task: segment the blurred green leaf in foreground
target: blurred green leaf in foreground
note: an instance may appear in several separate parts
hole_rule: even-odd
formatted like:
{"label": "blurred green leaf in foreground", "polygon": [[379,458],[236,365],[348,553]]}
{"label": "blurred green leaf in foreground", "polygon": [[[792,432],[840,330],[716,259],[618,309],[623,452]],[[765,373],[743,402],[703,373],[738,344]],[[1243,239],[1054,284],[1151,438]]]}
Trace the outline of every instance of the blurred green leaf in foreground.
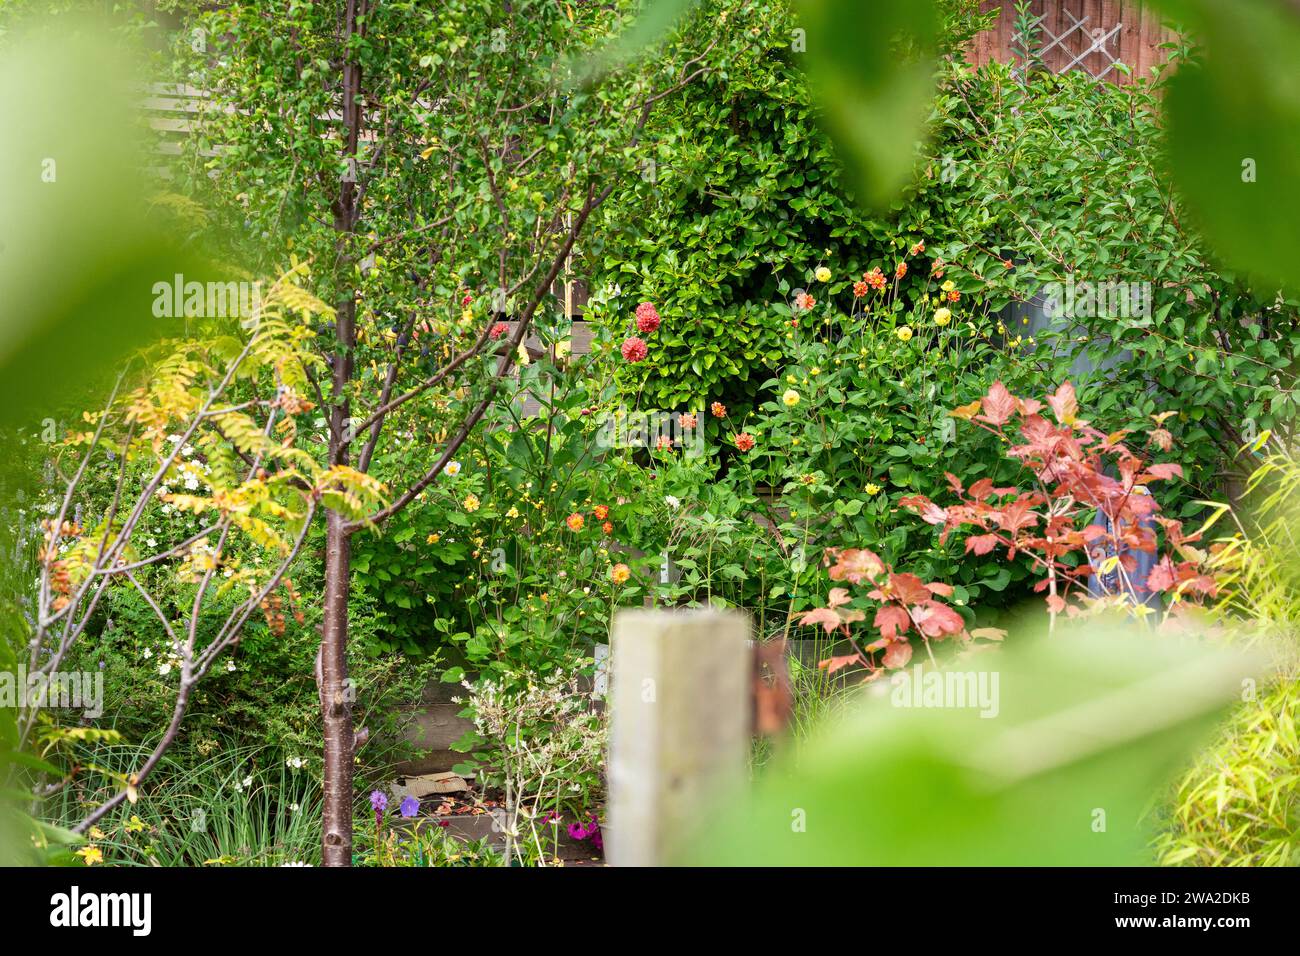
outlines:
{"label": "blurred green leaf in foreground", "polygon": [[65,17],[45,27],[35,23],[5,37],[0,52],[0,192],[4,211],[0,224],[0,426],[26,425],[37,428],[53,402],[117,369],[123,357],[156,333],[176,334],[180,322],[153,316],[154,285],[186,270],[177,243],[148,219],[149,191],[144,175],[150,154],[141,147],[140,90],[133,85],[127,66],[131,58],[117,35],[91,21]]}
{"label": "blurred green leaf in foreground", "polygon": [[1103,633],[1095,622],[1065,635],[1037,639],[1023,647],[975,655],[963,662],[966,686],[997,690],[991,707],[953,708],[898,706],[915,692],[910,685],[880,682],[863,706],[802,749],[796,766],[791,752],[759,781],[752,798],[710,819],[694,841],[688,862],[708,865],[1138,865],[1151,862],[1142,818],[1171,775],[1213,728],[1217,717],[1240,697],[1242,683],[1263,665],[1240,654],[1205,649],[1192,640],[1159,639],[1144,633]]}
{"label": "blurred green leaf in foreground", "polygon": [[1274,0],[1241,0],[1230,4],[1213,0],[1160,0],[1160,5],[1204,42],[1198,61],[1180,64],[1170,83],[1165,105],[1168,121],[1168,160],[1175,182],[1208,240],[1230,265],[1263,280],[1300,286],[1300,245],[1295,231],[1300,209],[1300,71],[1296,67],[1296,50],[1300,43],[1300,8]]}

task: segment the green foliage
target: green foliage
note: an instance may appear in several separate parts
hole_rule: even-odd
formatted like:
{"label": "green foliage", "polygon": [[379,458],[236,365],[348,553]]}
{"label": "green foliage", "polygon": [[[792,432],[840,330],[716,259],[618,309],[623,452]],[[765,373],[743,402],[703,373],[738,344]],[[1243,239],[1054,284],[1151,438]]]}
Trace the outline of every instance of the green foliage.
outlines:
{"label": "green foliage", "polygon": [[[957,427],[947,411],[976,399],[996,379],[1031,383],[1043,370],[1032,347],[1005,342],[1001,325],[981,301],[951,300],[941,262],[927,260],[928,251],[904,250],[898,260],[908,267],[911,300],[901,293],[902,280],[891,280],[888,293],[867,289],[861,298],[834,290],[853,283],[856,276],[807,283],[817,305],[810,311],[773,306],[790,324],[778,376],[762,383],[772,399],[763,403],[754,416],[729,426],[754,433],[760,444],[745,460],[753,480],[781,493],[781,511],[773,515],[779,534],[797,542],[802,557],[815,565],[823,547],[867,547],[887,561],[923,577],[955,585],[958,607],[978,601],[996,606],[1024,592],[1014,584],[1028,581],[1028,565],[1022,561],[1003,567],[968,560],[956,541],[939,544],[928,525],[898,506],[900,496],[947,491],[946,473],[962,467],[999,485],[1015,479],[1019,466],[1005,460],[997,443]],[[885,273],[894,273],[895,263],[885,262]]]}
{"label": "green foliage", "polygon": [[1198,755],[1173,792],[1162,822],[1166,827],[1152,844],[1161,865],[1214,866],[1300,866],[1300,735],[1300,680],[1292,677],[1272,685],[1254,701],[1242,705],[1212,745]]}
{"label": "green foliage", "polygon": [[130,46],[123,34],[94,19],[72,30],[66,17],[45,21],[3,13],[16,29],[0,49],[0,119],[8,133],[0,158],[0,174],[10,185],[7,214],[0,221],[0,293],[7,305],[0,345],[0,418],[7,426],[42,420],[62,398],[97,386],[129,352],[152,337],[160,325],[150,312],[150,290],[159,277],[197,270],[197,256],[176,241],[167,223],[152,215],[140,198],[147,194],[140,159],[139,125],[129,105],[134,101]]}
{"label": "green foliage", "polygon": [[1225,866],[1300,865],[1300,732],[1300,572],[1295,559],[1294,533],[1300,485],[1300,467],[1290,450],[1273,450],[1251,477],[1253,511],[1241,515],[1244,531],[1217,545],[1214,557],[1224,584],[1217,611],[1226,639],[1268,649],[1273,666],[1242,684],[1240,705],[1208,748],[1196,756],[1154,816],[1161,827],[1152,847],[1164,865]]}
{"label": "green foliage", "polygon": [[1163,409],[1179,410],[1168,426],[1183,454],[1191,492],[1198,498],[1215,498],[1224,471],[1243,482],[1251,465],[1236,460],[1238,448],[1269,427],[1291,435],[1295,416],[1294,374],[1300,343],[1295,299],[1215,265],[1199,237],[1186,229],[1186,211],[1173,195],[1163,171],[1165,146],[1159,116],[1158,87],[1141,81],[1122,87],[1094,82],[1083,74],[1011,76],[1006,67],[991,65],[974,74],[954,69],[936,100],[937,137],[929,176],[953,179],[940,201],[929,246],[952,265],[952,274],[963,292],[978,289],[991,308],[1052,294],[1051,283],[1134,284],[1151,296],[1149,309],[1115,310],[1113,304],[1066,313],[1042,339],[1051,353],[1074,362],[1072,379],[1104,428],[1130,427]]}
{"label": "green foliage", "polygon": [[[319,768],[321,750],[319,693],[313,675],[321,611],[318,602],[302,601],[303,622],[286,621],[283,630],[260,618],[248,622],[236,650],[193,690],[189,712],[174,750],[176,763],[204,760],[234,745],[260,745],[268,758],[301,758],[309,768]],[[96,723],[118,730],[126,741],[139,745],[151,741],[170,715],[175,699],[175,669],[160,673],[172,658],[168,640],[152,611],[133,590],[117,590],[105,599],[100,626],[105,628],[71,663],[90,672],[103,671],[105,716]],[[402,742],[406,707],[416,702],[438,667],[437,657],[408,660],[381,651],[381,635],[363,599],[358,601],[356,624],[357,651],[352,666],[357,726],[370,728],[371,740],[358,752],[360,772],[369,776],[414,753],[415,748]],[[317,582],[320,567],[307,560],[299,569],[299,582]],[[204,611],[215,619],[229,610],[218,603]]]}
{"label": "green foliage", "polygon": [[[193,763],[166,756],[157,773],[158,786],[134,803],[126,803],[107,817],[89,834],[87,846],[98,849],[104,864],[116,866],[267,866],[319,862],[321,790],[316,774],[286,766],[276,752],[257,748],[232,747]],[[46,802],[45,814],[70,826],[90,808],[112,795],[110,791],[94,793],[75,781]],[[78,756],[86,762],[125,773],[137,768],[148,752],[132,747],[105,747],[83,749]]]}
{"label": "green foliage", "polygon": [[892,0],[865,5],[849,0],[798,0],[799,22],[807,31],[806,72],[822,121],[832,135],[858,195],[878,205],[891,198],[908,178],[915,160],[914,144],[923,134],[928,103],[933,93],[933,74],[937,27],[934,6],[929,0]]}
{"label": "green foliage", "polygon": [[[1215,497],[1226,461],[1238,482],[1249,470],[1235,461],[1237,448],[1268,427],[1289,434],[1295,414],[1294,374],[1300,350],[1295,298],[1216,265],[1168,187],[1157,87],[1143,80],[1123,87],[1093,81],[1082,73],[1016,75],[1004,65],[944,67],[934,105],[931,142],[914,182],[886,213],[864,217],[851,204],[829,141],[816,130],[812,98],[787,44],[784,6],[773,4],[754,11],[777,26],[756,36],[754,49],[734,57],[726,77],[706,78],[651,125],[654,165],[635,189],[609,207],[594,277],[593,318],[617,334],[635,301],[654,300],[666,320],[645,362],[620,369],[620,387],[647,407],[688,408],[719,397],[741,413],[764,401],[763,386],[782,361],[782,311],[820,263],[840,279],[876,264],[888,270],[910,244],[924,238],[929,253],[944,261],[959,290],[1017,326],[1023,319],[1004,308],[1044,297],[1051,283],[1131,283],[1150,292],[1149,314],[1114,314],[1106,308],[1056,321],[1051,329],[1017,327],[1007,337],[1034,335],[1040,375],[1061,379],[1064,366],[1104,428],[1128,427],[1165,408],[1180,410],[1170,428],[1186,455],[1190,497]],[[911,312],[924,289],[914,270],[899,292]]]}
{"label": "green foliage", "polygon": [[1300,217],[1300,197],[1293,185],[1300,176],[1300,81],[1291,65],[1300,37],[1300,20],[1294,7],[1269,0],[1249,0],[1229,6],[1207,0],[1161,0],[1160,4],[1203,41],[1193,58],[1183,60],[1170,82],[1165,106],[1168,118],[1168,164],[1174,180],[1209,242],[1234,268],[1257,278],[1262,292],[1281,282],[1293,293],[1300,282],[1294,224]]}
{"label": "green foliage", "polygon": [[[727,807],[708,816],[683,859],[704,865],[1132,865],[1142,861],[1145,836],[1140,820],[1151,792],[1201,738],[1250,665],[1234,656],[1174,645],[1127,633],[1105,635],[1093,626],[1087,632],[1029,641],[1017,652],[982,655],[951,676],[968,681],[979,674],[998,675],[997,719],[982,720],[978,708],[891,706],[884,698],[863,702],[855,713],[805,748],[798,763],[775,761],[767,767],[751,799],[717,795]],[[864,825],[863,807],[877,808],[878,818]],[[879,684],[883,695],[901,692]],[[926,672],[942,680],[944,671]]]}
{"label": "green foliage", "polygon": [[[353,865],[406,868],[437,867],[494,867],[504,865],[503,858],[487,837],[474,841],[463,841],[450,836],[440,827],[426,826],[409,830],[391,827],[379,832],[372,826],[358,829]],[[366,811],[358,811],[358,818],[363,819]]]}

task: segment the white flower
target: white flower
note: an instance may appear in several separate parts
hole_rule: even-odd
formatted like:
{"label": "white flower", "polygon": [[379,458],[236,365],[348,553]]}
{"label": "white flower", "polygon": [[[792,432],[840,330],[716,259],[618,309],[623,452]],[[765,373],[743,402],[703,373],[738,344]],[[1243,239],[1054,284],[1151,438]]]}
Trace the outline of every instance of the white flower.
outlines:
{"label": "white flower", "polygon": [[665,501],[669,507],[675,510],[680,507],[681,502],[678,498],[672,495],[665,496]]}
{"label": "white flower", "polygon": [[312,864],[300,861],[294,861],[290,862],[287,862],[280,865],[282,867],[294,867],[298,868],[303,867],[311,867]]}
{"label": "white flower", "polygon": [[243,783],[243,787],[247,788],[252,786],[253,782],[253,777],[250,775],[244,779]]}
{"label": "white flower", "polygon": [[291,803],[290,808],[291,812],[298,812],[300,808],[298,803]]}
{"label": "white flower", "polygon": [[188,458],[192,457],[194,453],[194,449],[192,445],[187,443],[182,447],[181,452],[184,457]]}
{"label": "white flower", "polygon": [[460,462],[454,460],[447,463],[442,471],[450,477],[455,477],[460,473],[462,466]]}
{"label": "white flower", "polygon": [[156,538],[151,537],[147,539],[147,545],[151,548],[156,547],[157,543]]}
{"label": "white flower", "polygon": [[158,672],[161,676],[165,676],[169,674],[172,668],[171,662],[164,662],[158,666]]}
{"label": "white flower", "polygon": [[150,648],[146,647],[143,652],[143,656],[147,659],[152,657],[153,653]]}
{"label": "white flower", "polygon": [[184,487],[188,490],[197,490],[199,487],[199,480],[193,473],[187,473],[184,482]]}
{"label": "white flower", "polygon": [[226,662],[226,668],[227,672],[236,672],[236,663],[232,660]]}

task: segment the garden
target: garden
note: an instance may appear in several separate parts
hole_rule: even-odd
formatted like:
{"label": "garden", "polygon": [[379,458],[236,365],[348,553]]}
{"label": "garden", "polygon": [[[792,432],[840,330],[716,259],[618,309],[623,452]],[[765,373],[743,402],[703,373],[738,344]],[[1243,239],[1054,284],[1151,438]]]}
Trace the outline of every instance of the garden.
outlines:
{"label": "garden", "polygon": [[1157,63],[1107,69],[1061,68],[1060,2],[777,0],[498,0],[79,3],[21,1],[0,8],[0,170],[12,196],[0,233],[0,436],[0,603],[0,864],[55,867],[1130,866],[1300,866],[1300,454],[1295,443],[1300,359],[1300,99],[1293,62],[1300,12],[1285,0],[1161,0],[1148,15]]}

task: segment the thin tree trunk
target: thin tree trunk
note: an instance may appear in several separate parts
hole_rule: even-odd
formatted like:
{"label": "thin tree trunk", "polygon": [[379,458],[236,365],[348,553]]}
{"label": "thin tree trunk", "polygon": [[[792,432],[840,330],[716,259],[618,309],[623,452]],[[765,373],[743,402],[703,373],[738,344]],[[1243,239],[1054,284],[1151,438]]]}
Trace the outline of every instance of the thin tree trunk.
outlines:
{"label": "thin tree trunk", "polygon": [[348,602],[350,594],[350,537],[344,528],[344,516],[330,510],[327,517],[324,610],[319,679],[324,731],[324,784],[322,861],[325,866],[346,866],[351,864],[353,788],[352,779],[355,744],[352,710],[353,696],[349,679],[347,656]]}
{"label": "thin tree trunk", "polygon": [[[355,736],[352,715],[353,694],[348,671],[347,650],[350,585],[350,537],[345,516],[331,509],[327,517],[323,627],[317,677],[323,717],[324,754],[322,864],[330,867],[351,865],[353,835],[352,818]],[[345,53],[342,82],[342,116],[346,138],[347,171],[343,177],[334,209],[334,227],[338,235],[337,273],[340,286],[336,318],[337,350],[331,359],[330,462],[334,465],[349,464],[352,429],[348,393],[353,374],[356,339],[356,309],[350,240],[358,221],[356,159],[362,119],[358,99],[361,87],[361,68],[351,57],[349,42],[358,29],[358,3],[365,0],[348,0],[344,27]]]}

